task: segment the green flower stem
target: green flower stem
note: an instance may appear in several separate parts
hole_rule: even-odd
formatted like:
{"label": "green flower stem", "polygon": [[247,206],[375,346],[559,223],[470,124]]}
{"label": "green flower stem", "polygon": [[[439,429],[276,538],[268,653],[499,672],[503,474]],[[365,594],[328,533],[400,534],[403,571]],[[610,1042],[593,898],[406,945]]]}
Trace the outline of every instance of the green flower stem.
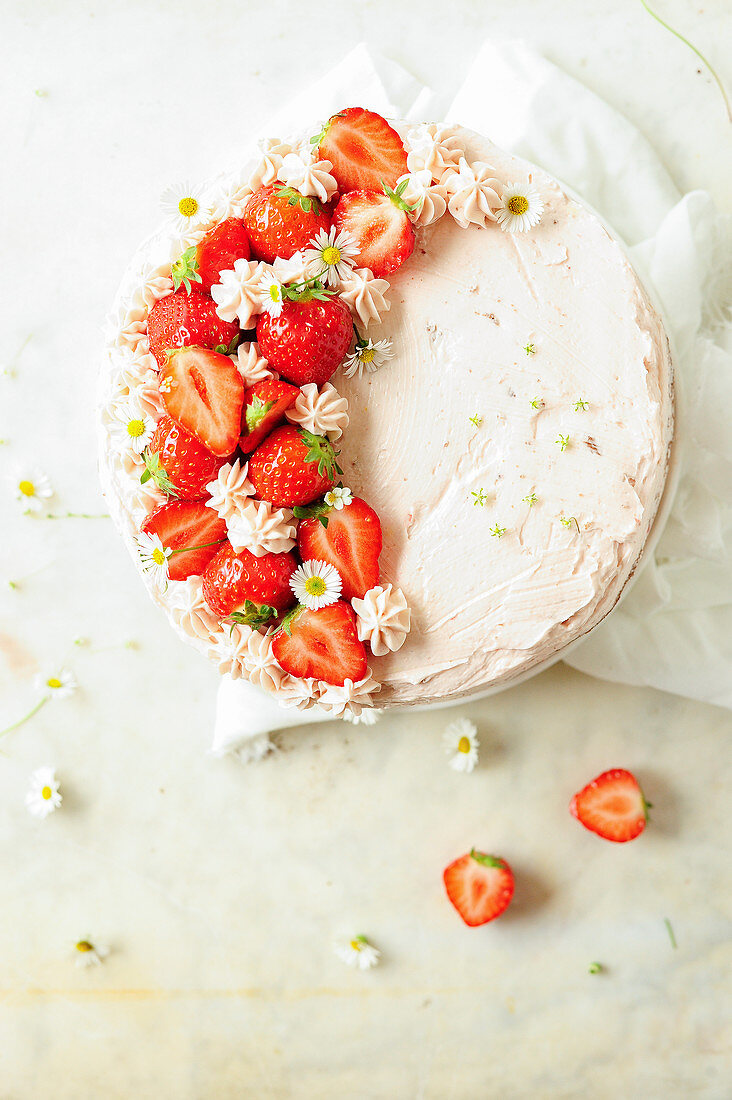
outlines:
{"label": "green flower stem", "polygon": [[45,695],[40,699],[28,713],[17,721],[0,732],[0,738],[19,728],[33,717],[50,699],[50,695]]}
{"label": "green flower stem", "polygon": [[87,519],[110,518],[108,513],[93,514],[70,512],[55,514],[46,514],[44,518],[49,519],[80,518]]}
{"label": "green flower stem", "polygon": [[213,542],[190,547],[184,547],[176,550],[172,550],[170,555],[171,557],[177,554],[190,552],[212,547],[213,546],[222,545],[227,539],[217,540]]}
{"label": "green flower stem", "polygon": [[671,944],[673,949],[677,949],[677,943],[673,929],[670,921],[668,918],[664,918],[664,922],[666,926]]}

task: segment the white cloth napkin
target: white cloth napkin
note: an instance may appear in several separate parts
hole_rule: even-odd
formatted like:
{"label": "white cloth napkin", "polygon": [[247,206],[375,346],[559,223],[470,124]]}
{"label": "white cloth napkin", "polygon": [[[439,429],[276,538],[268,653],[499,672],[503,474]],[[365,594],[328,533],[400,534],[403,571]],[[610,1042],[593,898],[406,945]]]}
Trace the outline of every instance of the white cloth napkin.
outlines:
{"label": "white cloth napkin", "polygon": [[[486,42],[456,94],[425,88],[395,63],[373,56],[363,44],[261,128],[261,135],[286,134],[348,105],[364,105],[387,115],[418,120],[447,119],[484,133],[501,146],[539,164],[577,191],[623,238],[644,281],[656,291],[674,342],[679,386],[679,437],[683,443],[680,481],[671,516],[653,554],[621,605],[568,656],[567,663],[596,677],[658,688],[732,708],[732,435],[728,426],[732,400],[732,326],[724,317],[729,298],[730,272],[724,270],[726,225],[705,191],[680,195],[651,146],[635,128],[605,102],[522,43]],[[322,713],[288,711],[245,681],[224,678],[219,692],[213,753],[238,752],[242,759],[260,758],[270,747],[269,731],[323,719]]]}

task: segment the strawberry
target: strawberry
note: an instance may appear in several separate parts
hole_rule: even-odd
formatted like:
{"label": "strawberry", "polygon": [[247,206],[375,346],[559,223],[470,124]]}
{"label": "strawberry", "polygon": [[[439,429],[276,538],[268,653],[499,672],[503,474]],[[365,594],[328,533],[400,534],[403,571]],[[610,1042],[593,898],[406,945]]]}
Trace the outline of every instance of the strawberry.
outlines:
{"label": "strawberry", "polygon": [[608,840],[621,843],[634,839],[643,831],[648,820],[648,804],[636,779],[629,771],[622,769],[612,769],[601,774],[575,795],[570,802],[570,812],[589,830]]}
{"label": "strawberry", "polygon": [[514,878],[512,870],[505,860],[472,849],[470,853],[462,856],[449,865],[442,874],[448,897],[466,924],[471,927],[482,925],[500,916],[508,907],[514,892]]}
{"label": "strawberry", "polygon": [[214,456],[225,457],[235,450],[239,437],[244,396],[244,382],[229,356],[198,347],[186,347],[167,352],[164,368],[161,372],[159,386],[167,412],[178,424],[196,437]]}
{"label": "strawberry", "polygon": [[184,500],[198,500],[205,496],[205,486],[215,479],[224,459],[216,458],[192,435],[175,422],[170,416],[164,415],[159,421],[151,441],[144,453],[146,468],[141,480],[145,481],[152,477],[160,489],[168,495]]}
{"label": "strawberry", "polygon": [[252,454],[248,466],[248,476],[260,499],[268,501],[277,507],[304,506],[318,498],[334,485],[336,474],[341,472],[336,462],[336,453],[328,439],[287,423],[273,430]]}
{"label": "strawberry", "polygon": [[233,621],[255,627],[266,624],[280,612],[288,609],[296,601],[288,582],[298,565],[291,552],[269,553],[257,558],[246,549],[236,553],[228,540],[210,562],[203,576],[202,587],[204,599],[214,613]]}
{"label": "strawberry", "polygon": [[313,382],[319,387],[329,380],[346,355],[353,337],[353,324],[349,309],[341,299],[329,296],[317,288],[302,291],[297,300],[286,300],[278,317],[263,313],[258,319],[257,336],[260,352],[274,369],[288,380],[300,386]]}
{"label": "strawberry", "polygon": [[310,518],[302,518],[298,528],[298,549],[303,560],[320,560],[332,565],[338,570],[343,582],[342,594],[344,599],[362,598],[368,590],[378,584],[379,576],[378,561],[382,546],[382,532],[379,519],[375,511],[361,498],[352,498],[350,504],[338,511],[324,504],[308,509],[295,509],[295,515],[299,518],[306,512]]}
{"label": "strawberry", "polygon": [[202,574],[211,560],[226,540],[227,532],[226,523],[213,510],[206,507],[202,502],[176,501],[161,505],[148,516],[140,529],[146,533],[158,536],[164,548],[171,548],[173,552],[169,559],[169,575],[172,580],[183,580],[189,576]]}
{"label": "strawberry", "polygon": [[415,234],[407,213],[409,206],[400,196],[403,189],[401,184],[396,192],[385,186],[384,191],[360,190],[343,195],[336,208],[332,223],[339,231],[344,230],[351,234],[360,249],[355,261],[358,266],[370,268],[376,277],[382,278],[394,272],[411,254],[415,245]]}
{"label": "strawberry", "polygon": [[320,136],[318,152],[320,159],[327,159],[333,165],[331,172],[338,182],[340,191],[345,193],[356,190],[380,190],[384,183],[393,188],[398,178],[408,172],[406,151],[399,135],[382,116],[360,107],[350,107],[331,117],[325,125]]}
{"label": "strawberry", "polygon": [[193,291],[189,294],[182,288],[157,301],[148,314],[147,329],[150,351],[162,368],[165,364],[166,350],[193,345],[225,351],[233,350],[235,338],[239,336],[238,321],[226,322],[217,316],[215,303],[209,295]]}
{"label": "strawberry", "polygon": [[257,383],[246,390],[241,424],[242,434],[239,443],[241,450],[245,453],[252,452],[268,434],[275,427],[284,419],[285,413],[295,402],[300,392],[299,388],[282,381],[270,378]]}
{"label": "strawberry", "polygon": [[243,221],[237,218],[229,218],[216,226],[207,233],[199,243],[184,251],[172,267],[171,276],[176,290],[183,285],[188,294],[192,289],[209,293],[212,285],[220,281],[220,272],[234,268],[234,264],[239,258],[250,259],[250,247]]}
{"label": "strawberry", "polygon": [[273,637],[272,650],[281,668],[295,676],[322,680],[332,685],[343,686],[347,678],[356,683],[365,678],[367,671],[367,655],[363,643],[358,639],[355,614],[350,606],[341,599],[334,603],[314,611],[298,606],[285,620],[281,628]]}
{"label": "strawberry", "polygon": [[329,230],[331,223],[331,212],[316,199],[303,196],[298,192],[278,182],[259,188],[248,200],[244,213],[244,220],[253,258],[272,264],[276,258],[289,259],[297,252],[306,248],[319,229]]}

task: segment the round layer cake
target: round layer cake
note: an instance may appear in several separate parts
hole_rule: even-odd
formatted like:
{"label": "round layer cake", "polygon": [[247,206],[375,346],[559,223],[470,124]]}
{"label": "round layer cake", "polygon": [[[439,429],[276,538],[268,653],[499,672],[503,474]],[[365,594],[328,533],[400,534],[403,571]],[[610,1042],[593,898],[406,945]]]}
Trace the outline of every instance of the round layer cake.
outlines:
{"label": "round layer cake", "polygon": [[[673,431],[672,365],[663,325],[619,244],[592,213],[545,173],[468,130],[394,123],[405,145],[410,173],[431,173],[426,195],[410,177],[407,195],[417,193],[414,252],[392,275],[344,293],[358,329],[373,341],[390,340],[392,357],[377,370],[336,371],[330,382],[348,402],[348,422],[337,443],[343,484],[373,507],[381,522],[380,585],[400,588],[411,611],[411,630],[395,651],[368,655],[374,706],[405,706],[454,700],[506,683],[542,664],[604,619],[617,601],[639,561],[663,492]],[[102,478],[112,514],[138,561],[140,526],[164,498],[150,481],[141,483],[141,455],[113,446],[114,405],[132,394],[153,420],[161,413],[155,370],[146,345],[148,312],[159,298],[171,292],[170,265],[203,231],[182,238],[169,226],[145,243],[126,273],[113,317],[102,391]],[[279,677],[261,676],[261,662],[232,664],[226,626],[207,607],[196,576],[160,588],[140,565],[149,590],[179,632],[234,676],[259,668],[253,679],[301,706],[324,701]],[[252,163],[207,185],[212,204],[206,228],[237,214],[265,176],[267,158],[275,173],[291,148],[307,161],[306,147],[296,141],[266,145]],[[489,166],[494,193],[507,195],[515,182],[538,198],[541,219],[527,232],[504,231],[478,192],[459,179],[481,179],[474,166]],[[433,196],[435,221],[423,212]]]}

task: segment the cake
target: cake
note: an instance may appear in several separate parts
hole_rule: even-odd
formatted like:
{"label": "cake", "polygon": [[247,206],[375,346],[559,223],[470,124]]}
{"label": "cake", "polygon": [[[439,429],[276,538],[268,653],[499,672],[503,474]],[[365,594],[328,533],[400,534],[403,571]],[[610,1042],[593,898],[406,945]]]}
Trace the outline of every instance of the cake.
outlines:
{"label": "cake", "polygon": [[317,134],[263,142],[239,169],[173,196],[175,218],[142,245],[125,274],[109,325],[100,402],[100,472],[111,512],[150,592],[178,633],[216,663],[222,673],[247,677],[285,703],[358,719],[365,708],[455,701],[517,679],[546,662],[601,621],[615,605],[639,562],[662,496],[673,434],[673,368],[662,323],[621,246],[595,215],[548,174],[462,127],[387,121],[360,107],[335,114]]}

